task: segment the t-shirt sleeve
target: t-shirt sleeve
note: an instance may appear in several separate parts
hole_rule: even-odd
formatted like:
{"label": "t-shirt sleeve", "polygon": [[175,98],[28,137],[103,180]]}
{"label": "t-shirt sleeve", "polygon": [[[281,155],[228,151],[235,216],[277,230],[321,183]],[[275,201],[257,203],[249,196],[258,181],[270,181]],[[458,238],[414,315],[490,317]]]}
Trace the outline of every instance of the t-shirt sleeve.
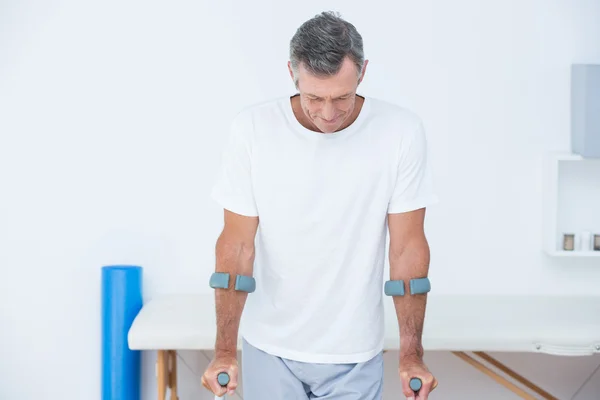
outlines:
{"label": "t-shirt sleeve", "polygon": [[397,175],[395,187],[388,206],[388,213],[401,213],[416,210],[430,205],[436,203],[438,199],[434,191],[430,161],[428,155],[428,150],[426,136],[422,122],[419,120],[415,128],[407,137],[402,140],[401,147],[399,153]]}
{"label": "t-shirt sleeve", "polygon": [[211,197],[220,204],[223,208],[240,215],[249,216],[258,216],[258,212],[254,197],[251,173],[251,136],[253,127],[250,119],[245,115],[238,115],[231,124],[228,141],[222,155],[221,164],[216,181],[211,192]]}

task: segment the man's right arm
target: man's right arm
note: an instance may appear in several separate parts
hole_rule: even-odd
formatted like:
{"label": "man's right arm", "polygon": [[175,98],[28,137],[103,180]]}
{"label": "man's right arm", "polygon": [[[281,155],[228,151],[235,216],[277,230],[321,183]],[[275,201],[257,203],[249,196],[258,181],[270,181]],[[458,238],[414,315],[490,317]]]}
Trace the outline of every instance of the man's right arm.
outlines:
{"label": "man's right arm", "polygon": [[249,217],[224,210],[224,227],[216,243],[216,272],[229,273],[229,289],[215,289],[215,296],[217,331],[215,347],[215,357],[230,356],[235,357],[237,353],[237,343],[240,320],[248,293],[234,290],[236,275],[252,276],[255,253],[254,243],[259,221],[258,217]]}

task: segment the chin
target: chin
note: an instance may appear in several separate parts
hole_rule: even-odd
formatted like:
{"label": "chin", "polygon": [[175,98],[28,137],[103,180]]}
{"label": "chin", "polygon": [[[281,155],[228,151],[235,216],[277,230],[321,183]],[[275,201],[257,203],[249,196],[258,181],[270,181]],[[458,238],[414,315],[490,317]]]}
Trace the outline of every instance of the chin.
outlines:
{"label": "chin", "polygon": [[323,123],[315,124],[322,132],[327,133],[333,133],[339,130],[343,124],[345,120],[345,119],[341,118],[333,124],[329,124]]}
{"label": "chin", "polygon": [[321,132],[329,134],[330,133],[335,133],[339,128],[339,126],[333,126],[335,127],[329,126],[318,126],[318,127]]}

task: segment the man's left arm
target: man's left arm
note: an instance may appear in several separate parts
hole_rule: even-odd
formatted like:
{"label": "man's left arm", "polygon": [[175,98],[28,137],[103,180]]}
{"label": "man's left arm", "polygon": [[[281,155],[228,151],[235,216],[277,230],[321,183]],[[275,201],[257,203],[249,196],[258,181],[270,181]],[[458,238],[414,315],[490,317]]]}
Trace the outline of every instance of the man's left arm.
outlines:
{"label": "man's left arm", "polygon": [[[438,384],[423,362],[422,334],[426,307],[427,293],[411,293],[411,279],[428,278],[430,255],[429,247],[424,231],[425,208],[437,202],[433,184],[431,167],[428,157],[428,149],[424,126],[418,118],[410,129],[403,130],[398,150],[396,182],[388,206],[388,226],[390,237],[390,279],[392,284],[391,291],[385,290],[393,296],[400,332],[400,365],[399,372],[404,394],[409,399],[414,398],[414,394],[409,385],[410,380],[413,376],[422,380],[422,388],[418,391],[417,400],[426,400],[430,391]],[[405,289],[402,296],[400,289]]]}
{"label": "man's left arm", "polygon": [[402,280],[405,287],[405,294],[401,296],[393,296],[394,303],[398,321],[400,336],[400,375],[405,396],[410,399],[414,395],[409,385],[410,378],[419,377],[422,382],[422,387],[416,399],[427,399],[429,392],[437,386],[437,382],[423,362],[423,355],[422,336],[427,298],[427,293],[411,294],[410,283],[412,279],[424,278],[428,277],[430,256],[429,246],[424,231],[425,207],[416,210],[400,213],[388,214],[388,220],[390,239],[389,259],[390,263],[390,280]]}

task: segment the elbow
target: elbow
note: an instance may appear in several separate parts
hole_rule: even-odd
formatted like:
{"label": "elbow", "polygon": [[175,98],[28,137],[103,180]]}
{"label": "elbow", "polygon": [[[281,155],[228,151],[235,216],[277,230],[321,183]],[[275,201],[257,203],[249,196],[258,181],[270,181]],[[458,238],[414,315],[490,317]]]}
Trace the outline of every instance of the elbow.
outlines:
{"label": "elbow", "polygon": [[247,240],[243,238],[222,233],[217,240],[215,252],[216,251],[217,269],[223,272],[237,273],[242,274],[251,274],[255,255],[255,248],[254,241]]}
{"label": "elbow", "polygon": [[389,256],[391,271],[404,271],[409,273],[428,268],[430,260],[430,249],[427,241],[424,235],[399,243],[390,243]]}

